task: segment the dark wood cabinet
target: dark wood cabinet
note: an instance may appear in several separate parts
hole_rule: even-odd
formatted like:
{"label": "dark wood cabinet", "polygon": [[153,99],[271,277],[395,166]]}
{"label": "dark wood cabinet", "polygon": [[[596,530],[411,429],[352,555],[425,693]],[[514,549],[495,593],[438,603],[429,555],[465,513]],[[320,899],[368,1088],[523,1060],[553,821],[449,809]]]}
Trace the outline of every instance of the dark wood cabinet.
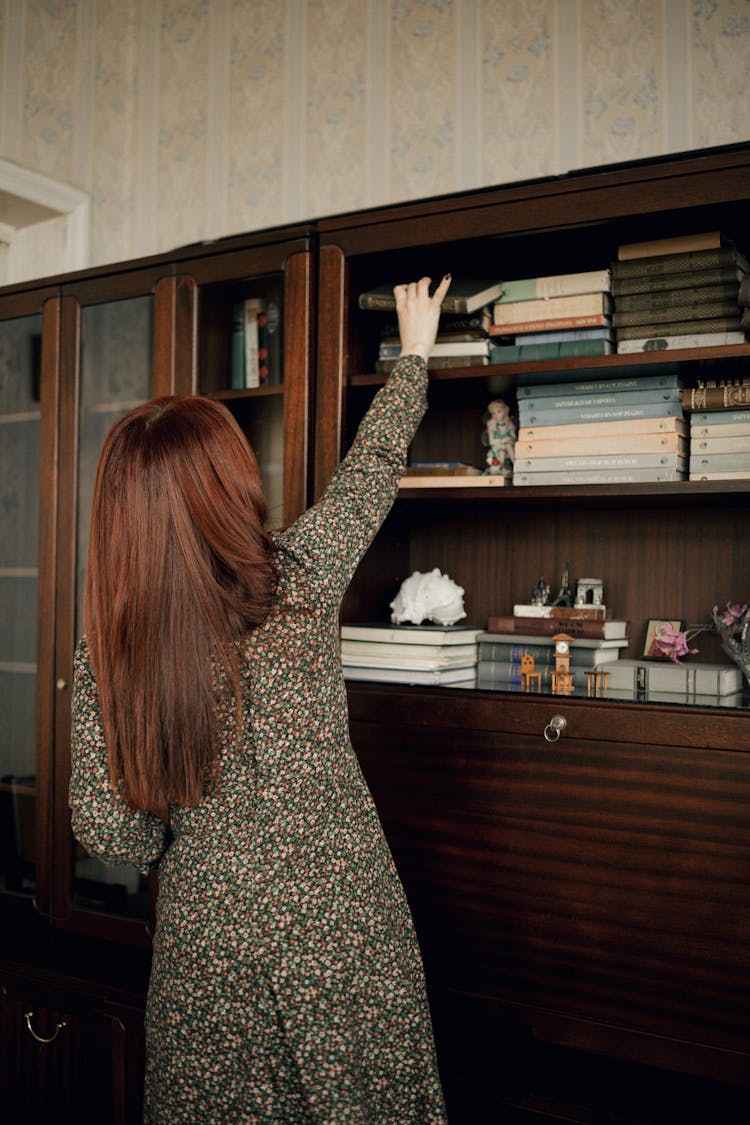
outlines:
{"label": "dark wood cabinet", "polygon": [[[748,829],[750,786],[750,716],[744,706],[706,708],[586,697],[585,684],[571,696],[349,683],[352,737],[407,891],[423,950],[451,1122],[539,1121],[732,1122],[750,1084],[750,965],[745,938],[750,920]],[[321,221],[316,467],[319,490],[383,378],[374,374],[382,316],[358,308],[358,293],[382,283],[421,276],[524,277],[607,267],[623,242],[714,228],[750,247],[750,149],[744,148],[584,173]],[[749,481],[736,480],[587,486],[512,487],[492,490],[404,488],[357,573],[344,606],[344,621],[388,621],[390,601],[408,574],[438,567],[464,588],[468,624],[528,601],[540,573],[553,585],[569,561],[573,573],[602,577],[610,615],[630,621],[628,656],[641,656],[648,618],[709,622],[714,603],[748,600],[750,578]],[[567,371],[597,375],[676,371],[686,383],[747,375],[750,344],[736,346],[436,371],[430,377],[430,409],[413,442],[413,459],[457,459],[483,467],[482,414],[494,396],[512,402],[519,376]],[[724,660],[715,636],[703,634],[695,661]],[[555,714],[566,720],[559,739],[549,743],[544,732]]]}

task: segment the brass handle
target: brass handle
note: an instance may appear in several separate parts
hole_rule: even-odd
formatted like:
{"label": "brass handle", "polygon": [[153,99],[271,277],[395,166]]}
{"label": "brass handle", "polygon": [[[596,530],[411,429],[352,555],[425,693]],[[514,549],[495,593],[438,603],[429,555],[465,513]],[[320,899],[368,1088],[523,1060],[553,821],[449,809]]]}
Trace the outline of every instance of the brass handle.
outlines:
{"label": "brass handle", "polygon": [[61,692],[67,689],[68,685],[68,681],[62,677],[57,679],[56,684],[57,690]]}
{"label": "brass handle", "polygon": [[548,724],[544,729],[544,738],[549,742],[553,743],[558,741],[562,732],[566,729],[567,722],[563,715],[554,715]]}
{"label": "brass handle", "polygon": [[29,1031],[33,1038],[38,1042],[44,1044],[49,1044],[55,1041],[61,1031],[66,1025],[65,1021],[59,1022],[56,1026],[54,1033],[49,1037],[40,1036],[34,1029],[31,1022],[34,1012],[28,1009],[24,1014],[26,1024]]}

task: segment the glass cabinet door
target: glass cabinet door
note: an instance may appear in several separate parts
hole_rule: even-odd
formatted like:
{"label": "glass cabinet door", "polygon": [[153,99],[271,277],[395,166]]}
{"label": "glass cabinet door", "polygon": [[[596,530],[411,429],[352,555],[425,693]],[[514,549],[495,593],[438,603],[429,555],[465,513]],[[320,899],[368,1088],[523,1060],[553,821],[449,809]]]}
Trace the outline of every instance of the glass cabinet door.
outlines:
{"label": "glass cabinet door", "polygon": [[[122,300],[84,306],[80,313],[77,481],[75,545],[75,641],[83,633],[83,598],[92,496],[97,462],[104,438],[111,425],[128,410],[151,397],[153,382],[153,303],[151,295],[141,295]],[[148,880],[129,865],[115,866],[103,864],[74,842],[72,896],[73,909],[146,921],[148,915]]]}
{"label": "glass cabinet door", "polygon": [[0,322],[0,890],[32,897],[36,889],[36,806],[37,609],[39,541],[40,422],[41,418],[39,372],[42,315],[30,315]]}

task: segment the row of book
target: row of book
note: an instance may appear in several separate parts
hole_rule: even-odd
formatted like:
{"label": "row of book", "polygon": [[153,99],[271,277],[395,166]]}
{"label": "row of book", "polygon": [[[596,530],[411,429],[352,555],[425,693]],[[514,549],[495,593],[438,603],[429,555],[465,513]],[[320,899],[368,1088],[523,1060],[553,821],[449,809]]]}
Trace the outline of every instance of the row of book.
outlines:
{"label": "row of book", "polygon": [[231,343],[231,388],[235,390],[256,388],[266,385],[279,385],[282,381],[282,321],[280,304],[273,299],[262,297],[249,297],[234,304]]}
{"label": "row of book", "polygon": [[522,486],[675,481],[685,479],[688,472],[688,439],[679,376],[673,372],[639,377],[625,376],[602,380],[588,379],[522,386],[517,388],[519,424],[512,483]]}
{"label": "row of book", "polygon": [[540,692],[551,691],[555,658],[551,633],[564,632],[569,636],[569,663],[573,693],[592,694],[588,673],[605,674],[606,686],[597,693],[608,698],[728,706],[740,706],[743,690],[742,671],[734,664],[700,664],[680,665],[670,662],[623,658],[620,653],[628,644],[628,622],[603,619],[537,617],[526,621],[535,621],[540,627],[528,636],[518,632],[519,617],[490,617],[488,630],[460,626],[347,624],[341,626],[341,646],[344,675],[347,680],[514,691],[533,690],[523,678],[524,658],[532,657]]}
{"label": "row of book", "polygon": [[[712,231],[619,246],[616,259],[608,268],[495,282],[460,279],[453,282],[443,307],[440,335],[430,364],[433,368],[544,361],[553,359],[740,344],[750,335],[750,267],[746,255],[719,231]],[[384,326],[376,368],[383,373],[389,371],[400,354],[396,324],[391,322]],[[360,308],[385,310],[394,308],[391,284],[360,294]]]}

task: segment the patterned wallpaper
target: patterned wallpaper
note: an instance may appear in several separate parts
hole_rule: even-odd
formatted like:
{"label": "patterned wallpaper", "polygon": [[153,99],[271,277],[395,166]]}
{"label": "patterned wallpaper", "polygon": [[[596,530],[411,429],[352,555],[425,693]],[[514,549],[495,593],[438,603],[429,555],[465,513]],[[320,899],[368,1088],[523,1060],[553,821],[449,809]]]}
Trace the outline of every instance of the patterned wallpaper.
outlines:
{"label": "patterned wallpaper", "polygon": [[750,139],[750,0],[0,0],[0,157],[84,189],[92,196],[92,264],[150,253],[201,239],[370,206],[596,165]]}

